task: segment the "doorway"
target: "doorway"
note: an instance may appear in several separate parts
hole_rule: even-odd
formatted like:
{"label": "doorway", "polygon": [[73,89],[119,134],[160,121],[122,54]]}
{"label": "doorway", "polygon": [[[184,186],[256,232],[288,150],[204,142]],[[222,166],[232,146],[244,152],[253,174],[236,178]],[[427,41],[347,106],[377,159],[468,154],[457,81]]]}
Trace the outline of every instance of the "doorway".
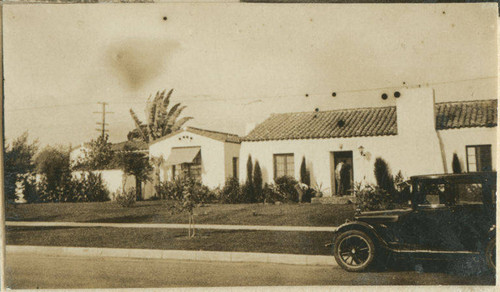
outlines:
{"label": "doorway", "polygon": [[353,157],[353,151],[336,151],[331,153],[331,172],[332,190],[332,194],[335,194],[336,196],[351,195],[353,194],[353,180],[354,176]]}

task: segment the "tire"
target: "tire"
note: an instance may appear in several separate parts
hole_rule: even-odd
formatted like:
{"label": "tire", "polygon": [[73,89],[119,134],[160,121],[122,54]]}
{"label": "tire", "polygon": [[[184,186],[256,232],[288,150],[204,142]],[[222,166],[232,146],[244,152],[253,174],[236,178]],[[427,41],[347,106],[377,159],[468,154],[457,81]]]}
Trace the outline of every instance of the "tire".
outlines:
{"label": "tire", "polygon": [[375,257],[375,245],[372,239],[364,232],[357,230],[349,230],[337,236],[335,240],[333,253],[337,263],[345,270],[351,272],[363,272],[373,264]]}
{"label": "tire", "polygon": [[492,238],[492,240],[491,238],[486,247],[485,253],[485,257],[486,263],[489,269],[494,272],[496,271],[496,237]]}

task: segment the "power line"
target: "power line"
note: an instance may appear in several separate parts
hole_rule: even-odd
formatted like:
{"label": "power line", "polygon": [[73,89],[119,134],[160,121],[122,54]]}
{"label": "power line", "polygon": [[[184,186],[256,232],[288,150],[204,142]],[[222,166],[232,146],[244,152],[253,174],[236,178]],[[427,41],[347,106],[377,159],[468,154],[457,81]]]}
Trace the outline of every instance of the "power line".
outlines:
{"label": "power line", "polygon": [[101,125],[101,129],[96,129],[96,130],[101,132],[102,137],[104,137],[106,132],[109,130],[106,130],[106,125],[108,125],[106,122],[106,114],[111,114],[114,112],[106,112],[106,105],[108,105],[108,103],[106,102],[97,102],[97,104],[101,104],[102,106],[102,112],[94,112],[94,114],[102,114],[102,122],[98,122],[95,124]]}
{"label": "power line", "polygon": [[[333,91],[334,94],[345,93],[350,93],[386,90],[400,88],[407,88],[426,87],[436,85],[450,84],[471,81],[483,80],[497,78],[499,76],[489,76],[484,77],[465,79],[427,83],[429,82],[424,82],[414,85],[410,85],[406,84],[394,86],[370,88],[358,89],[336,90],[332,90],[332,92],[314,93],[288,94],[263,96],[262,95],[250,97],[236,98],[231,98],[213,97],[209,95],[202,94],[196,95],[186,95],[176,96],[176,99],[180,102],[214,102],[219,101],[228,102],[249,100],[249,103],[240,103],[240,105],[244,105],[259,102],[265,100],[298,97],[305,97],[324,96],[331,95]],[[6,112],[20,111],[24,110],[41,109],[59,107],[83,105],[93,104],[95,102],[86,102],[82,103],[73,103],[47,106],[7,109]],[[110,102],[105,104],[145,104],[145,101],[124,101],[122,102]]]}

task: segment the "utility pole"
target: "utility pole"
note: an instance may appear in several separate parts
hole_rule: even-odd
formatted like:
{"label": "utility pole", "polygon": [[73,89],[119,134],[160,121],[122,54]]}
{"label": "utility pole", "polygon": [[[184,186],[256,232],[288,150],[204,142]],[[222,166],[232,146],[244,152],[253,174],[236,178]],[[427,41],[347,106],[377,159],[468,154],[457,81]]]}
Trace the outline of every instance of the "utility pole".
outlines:
{"label": "utility pole", "polygon": [[106,132],[109,130],[106,129],[106,125],[108,125],[106,122],[106,114],[110,114],[114,112],[112,112],[106,111],[106,106],[109,104],[106,102],[99,102],[97,103],[102,105],[102,112],[94,112],[94,114],[102,114],[102,122],[98,122],[95,124],[100,125],[101,125],[101,129],[95,129],[100,132],[101,132],[102,137],[104,137]]}

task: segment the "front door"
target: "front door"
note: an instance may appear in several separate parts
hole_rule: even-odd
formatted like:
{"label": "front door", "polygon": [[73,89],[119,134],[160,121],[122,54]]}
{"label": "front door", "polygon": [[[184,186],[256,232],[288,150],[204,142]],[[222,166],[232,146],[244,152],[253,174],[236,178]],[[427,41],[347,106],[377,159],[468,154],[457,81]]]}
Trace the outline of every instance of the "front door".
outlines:
{"label": "front door", "polygon": [[333,157],[332,174],[332,192],[338,196],[349,195],[353,193],[353,151],[336,151],[331,153]]}

